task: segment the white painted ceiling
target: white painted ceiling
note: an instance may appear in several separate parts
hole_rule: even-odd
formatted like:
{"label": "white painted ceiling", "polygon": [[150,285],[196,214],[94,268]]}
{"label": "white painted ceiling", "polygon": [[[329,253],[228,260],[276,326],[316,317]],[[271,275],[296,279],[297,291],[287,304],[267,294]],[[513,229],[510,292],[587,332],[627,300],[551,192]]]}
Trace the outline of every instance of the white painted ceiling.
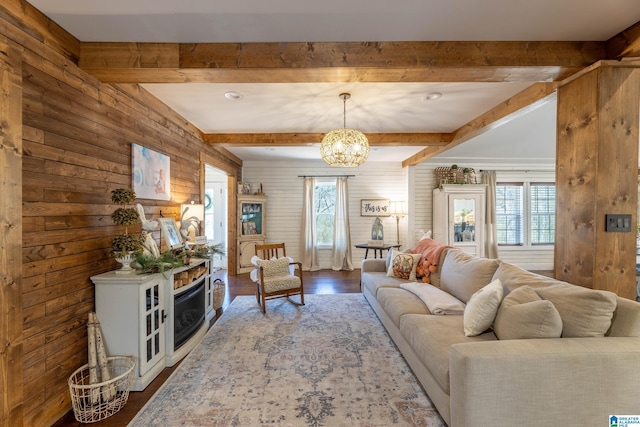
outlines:
{"label": "white painted ceiling", "polygon": [[[284,42],[476,40],[480,41],[529,40],[547,41],[558,40],[606,40],[640,20],[640,5],[637,0],[397,0],[326,0],[313,2],[308,0],[120,0],[98,1],[76,0],[28,0],[81,41],[194,42]],[[337,97],[340,92],[351,92],[352,98],[347,103],[347,125],[368,132],[451,132],[523,89],[527,83],[340,83],[282,84],[147,84],[143,86],[205,133],[326,132],[342,125],[342,101]],[[553,159],[555,147],[555,102],[549,102],[539,109],[441,155],[447,158],[480,156],[489,159]],[[317,146],[303,147],[238,147],[229,149],[243,160],[268,159],[320,158]],[[423,147],[373,147],[369,161],[402,161]],[[442,92],[443,97],[435,101],[424,101],[423,96],[432,91]],[[223,96],[228,90],[242,94],[242,99],[232,102]]]}

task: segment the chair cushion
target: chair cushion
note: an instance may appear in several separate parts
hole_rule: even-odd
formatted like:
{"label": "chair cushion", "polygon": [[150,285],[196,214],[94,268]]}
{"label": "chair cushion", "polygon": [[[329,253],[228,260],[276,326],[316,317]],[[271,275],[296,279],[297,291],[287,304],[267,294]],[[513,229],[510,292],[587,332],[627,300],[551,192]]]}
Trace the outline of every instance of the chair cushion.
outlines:
{"label": "chair cushion", "polygon": [[283,258],[272,260],[258,260],[257,263],[258,266],[263,268],[263,273],[264,277],[269,277],[281,275],[289,275],[289,264],[290,262],[288,258],[284,257]]}
{"label": "chair cushion", "polygon": [[266,293],[269,293],[291,289],[300,288],[300,279],[298,276],[287,274],[282,274],[284,275],[271,276],[267,279],[265,278],[264,288]]}

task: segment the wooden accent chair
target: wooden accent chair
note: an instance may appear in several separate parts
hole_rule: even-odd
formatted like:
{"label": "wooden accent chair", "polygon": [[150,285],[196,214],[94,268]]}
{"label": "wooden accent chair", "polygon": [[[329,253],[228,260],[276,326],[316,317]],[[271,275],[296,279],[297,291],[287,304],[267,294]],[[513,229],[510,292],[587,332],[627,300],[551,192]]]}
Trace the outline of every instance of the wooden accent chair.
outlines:
{"label": "wooden accent chair", "polygon": [[[302,271],[300,262],[290,262],[286,255],[286,249],[284,243],[273,244],[255,245],[255,255],[261,259],[257,263],[258,272],[256,285],[256,298],[264,313],[266,313],[266,300],[270,299],[286,297],[289,301],[297,305],[304,305],[304,296]],[[292,295],[300,295],[300,303],[295,302],[289,298]],[[290,267],[293,266],[293,272]],[[294,272],[298,272],[297,276]]]}

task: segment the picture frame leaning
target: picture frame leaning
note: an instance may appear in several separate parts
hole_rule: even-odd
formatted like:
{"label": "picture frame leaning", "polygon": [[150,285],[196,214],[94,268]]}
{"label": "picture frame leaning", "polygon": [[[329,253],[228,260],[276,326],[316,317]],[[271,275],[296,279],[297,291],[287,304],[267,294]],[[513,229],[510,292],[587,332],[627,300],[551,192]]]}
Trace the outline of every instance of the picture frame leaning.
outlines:
{"label": "picture frame leaning", "polygon": [[181,236],[178,228],[175,219],[171,218],[159,218],[159,221],[163,239],[164,239],[168,250],[172,250],[179,249],[185,246]]}

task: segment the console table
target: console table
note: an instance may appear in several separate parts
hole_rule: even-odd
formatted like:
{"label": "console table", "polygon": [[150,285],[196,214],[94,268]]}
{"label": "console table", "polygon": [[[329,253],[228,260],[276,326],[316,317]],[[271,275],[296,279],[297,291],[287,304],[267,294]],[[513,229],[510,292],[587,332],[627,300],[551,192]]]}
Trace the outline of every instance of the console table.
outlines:
{"label": "console table", "polygon": [[392,248],[397,248],[399,249],[401,245],[397,244],[393,245],[394,244],[385,244],[381,246],[374,246],[367,244],[356,244],[355,247],[358,248],[365,249],[365,255],[364,259],[367,259],[368,255],[368,252],[371,248],[374,252],[374,258],[378,258],[377,254],[380,253],[380,258],[383,258],[383,249],[388,251]]}

